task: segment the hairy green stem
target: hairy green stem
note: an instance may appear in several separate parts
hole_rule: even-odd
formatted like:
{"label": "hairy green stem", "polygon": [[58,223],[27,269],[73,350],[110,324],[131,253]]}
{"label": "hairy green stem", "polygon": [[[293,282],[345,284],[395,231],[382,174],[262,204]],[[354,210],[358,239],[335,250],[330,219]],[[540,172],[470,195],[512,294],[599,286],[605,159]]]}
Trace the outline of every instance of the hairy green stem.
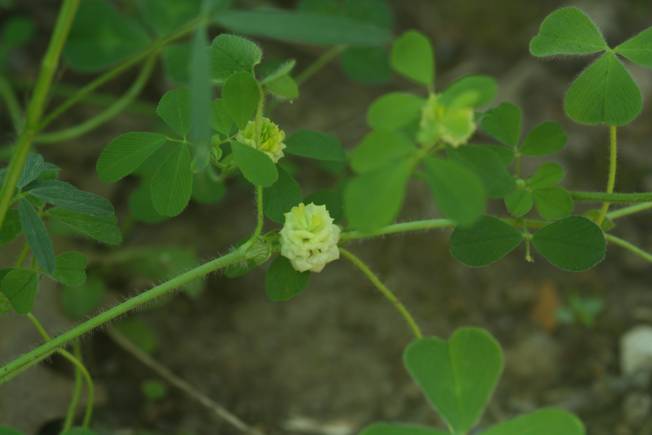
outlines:
{"label": "hairy green stem", "polygon": [[652,209],[652,202],[645,202],[647,203],[642,203],[612,211],[607,214],[607,217],[612,220],[627,216],[638,213],[644,211]]}
{"label": "hairy green stem", "polygon": [[[77,409],[81,396],[84,381],[82,371],[75,365],[75,383],[72,398],[69,404],[63,426],[63,431],[69,430],[73,425]],[[73,354],[78,361],[83,364],[81,349],[79,340],[75,340],[72,345],[73,347]]]}
{"label": "hairy green stem", "polygon": [[422,338],[422,333],[414,318],[404,305],[400,301],[397,297],[370,269],[362,260],[351,252],[341,247],[340,248],[340,253],[364,274],[369,280],[379,291],[397,310],[406,322],[416,338]]}
{"label": "hairy green stem", "polygon": [[[83,427],[89,427],[92,418],[94,399],[94,384],[89,372],[83,364],[73,355],[65,349],[58,349],[55,351],[72,364],[85,380],[87,385],[87,402],[83,420]],[[47,343],[51,342],[52,339],[38,319],[32,314],[28,312],[27,316],[43,339]],[[73,398],[73,401],[78,400],[78,398]]]}
{"label": "hairy green stem", "polygon": [[13,89],[6,78],[0,74],[0,96],[4,101],[12,123],[15,132],[20,132],[22,128],[22,116],[21,109]]}
{"label": "hairy green stem", "polygon": [[247,259],[248,243],[230,253],[205,263],[135,296],[103,312],[32,350],[24,354],[0,368],[0,384],[11,378],[19,371],[38,362],[53,352],[85,334],[127,313],[170,293],[175,290],[195,280],[203,277],[213,272]]}
{"label": "hairy green stem", "polygon": [[126,93],[104,111],[82,123],[72,127],[53,132],[41,134],[35,138],[35,142],[44,144],[53,143],[69,140],[87,133],[113,118],[122,112],[140,93],[151,76],[155,62],[156,56],[152,54],[144,64],[136,80]]}
{"label": "hairy green stem", "polygon": [[47,99],[50,86],[59,63],[59,59],[78,8],[80,0],[64,0],[60,9],[55,27],[40,69],[33,93],[27,108],[25,127],[20,133],[17,142],[16,149],[11,160],[0,191],[0,228],[3,223],[10,206],[15,189],[35,137],[39,128],[40,121]]}
{"label": "hairy green stem", "polygon": [[259,186],[256,186],[256,198],[257,220],[253,238],[259,237],[262,232],[264,225],[264,215],[263,200],[264,202],[263,193],[263,188]]}
{"label": "hairy green stem", "polygon": [[379,229],[368,232],[354,231],[350,231],[342,233],[340,239],[344,241],[367,239],[380,236],[400,233],[435,229],[450,228],[456,226],[453,221],[445,219],[430,219],[428,220],[421,220],[399,223],[386,226]]}
{"label": "hairy green stem", "polygon": [[[606,193],[609,194],[613,193],[615,187],[617,167],[617,160],[618,156],[617,149],[617,126],[609,126],[610,143],[609,164],[609,169]],[[598,226],[602,226],[610,207],[610,201],[605,201],[602,206],[596,222]]]}
{"label": "hairy green stem", "polygon": [[627,250],[649,262],[652,262],[652,254],[647,252],[635,245],[625,240],[610,234],[605,234],[606,240],[611,243]]}

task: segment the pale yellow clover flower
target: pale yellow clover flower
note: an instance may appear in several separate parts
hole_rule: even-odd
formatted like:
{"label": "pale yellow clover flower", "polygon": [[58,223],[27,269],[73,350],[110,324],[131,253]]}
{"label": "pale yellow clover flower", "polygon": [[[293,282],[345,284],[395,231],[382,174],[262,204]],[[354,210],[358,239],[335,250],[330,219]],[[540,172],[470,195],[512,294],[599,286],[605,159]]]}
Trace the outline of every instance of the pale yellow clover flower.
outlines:
{"label": "pale yellow clover flower", "polygon": [[312,203],[308,204],[300,203],[285,214],[285,223],[280,233],[281,255],[289,259],[294,269],[300,272],[310,271],[315,272],[321,272],[326,264],[338,259],[340,255],[338,244],[341,229],[334,222],[324,204],[319,206]]}
{"label": "pale yellow clover flower", "polygon": [[283,150],[287,147],[283,142],[285,139],[285,132],[279,128],[279,126],[268,118],[262,117],[260,125],[260,141],[255,140],[257,135],[255,121],[249,121],[244,129],[240,130],[236,136],[236,140],[241,143],[257,149],[270,157],[275,164],[284,156]]}
{"label": "pale yellow clover flower", "polygon": [[432,145],[440,140],[456,148],[468,141],[477,128],[474,119],[474,112],[472,108],[459,103],[455,101],[449,106],[443,105],[436,95],[431,95],[422,110],[422,114],[418,136],[418,141],[425,145]]}

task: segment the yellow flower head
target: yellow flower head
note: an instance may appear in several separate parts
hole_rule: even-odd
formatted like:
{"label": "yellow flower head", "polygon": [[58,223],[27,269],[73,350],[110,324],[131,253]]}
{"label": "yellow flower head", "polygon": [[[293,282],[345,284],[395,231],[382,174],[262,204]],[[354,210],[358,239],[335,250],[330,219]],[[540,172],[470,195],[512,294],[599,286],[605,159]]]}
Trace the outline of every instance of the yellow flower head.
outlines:
{"label": "yellow flower head", "polygon": [[241,143],[255,148],[269,156],[275,164],[284,155],[283,150],[287,147],[283,142],[285,139],[285,132],[279,128],[279,126],[266,117],[262,117],[260,124],[260,133],[257,132],[257,126],[255,121],[249,121],[244,129],[240,130],[236,136],[236,140]]}
{"label": "yellow flower head", "polygon": [[307,205],[300,203],[285,214],[285,223],[280,233],[281,255],[289,259],[293,267],[298,271],[303,272],[307,271],[320,272],[326,264],[339,258],[338,243],[341,229],[334,223],[326,207],[322,205],[318,206],[313,203]]}

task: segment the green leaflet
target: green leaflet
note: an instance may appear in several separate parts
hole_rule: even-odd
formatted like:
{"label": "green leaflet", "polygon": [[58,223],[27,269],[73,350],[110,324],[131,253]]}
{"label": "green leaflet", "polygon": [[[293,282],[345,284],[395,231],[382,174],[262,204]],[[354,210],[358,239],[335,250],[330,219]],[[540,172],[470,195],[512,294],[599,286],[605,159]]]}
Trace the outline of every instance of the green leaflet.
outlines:
{"label": "green leaflet", "polygon": [[269,299],[276,302],[287,301],[295,297],[304,290],[308,283],[310,276],[310,272],[298,272],[292,266],[289,260],[281,256],[277,256],[272,262],[266,274],[265,282],[266,292]]}
{"label": "green leaflet", "polygon": [[641,66],[648,68],[652,68],[652,28],[648,28],[616,47],[615,52],[625,57],[629,60]]}
{"label": "green leaflet", "polygon": [[242,72],[253,73],[254,67],[260,63],[262,59],[262,51],[254,42],[236,35],[226,34],[221,34],[214,39],[211,45],[211,54],[213,77],[216,81],[224,82],[233,74],[237,72]]}
{"label": "green leaflet", "polygon": [[434,53],[430,41],[426,36],[419,32],[411,30],[406,32],[394,41],[391,54],[391,64],[394,70],[406,77],[432,89],[434,85],[435,68]]}
{"label": "green leaflet", "polygon": [[471,227],[455,229],[450,238],[450,244],[451,254],[457,259],[468,266],[477,267],[486,266],[501,259],[519,246],[523,240],[522,234],[512,226],[495,217],[485,216]]}
{"label": "green leaflet", "polygon": [[303,197],[301,191],[301,187],[293,177],[285,170],[279,167],[278,170],[278,178],[276,182],[264,190],[264,199],[263,203],[265,216],[278,223],[282,224],[285,220],[284,215],[287,212],[294,206],[301,202]]}
{"label": "green leaflet", "polygon": [[484,432],[483,435],[548,435],[552,434],[575,435],[585,435],[585,430],[583,425],[579,419],[566,411],[559,409],[550,408],[548,409],[542,409],[513,419],[495,426]]}
{"label": "green leaflet", "polygon": [[190,92],[187,88],[181,87],[167,92],[162,96],[156,109],[156,113],[165,123],[169,127],[179,136],[185,138],[190,133],[191,115],[191,97]]}
{"label": "green leaflet", "polygon": [[483,115],[480,128],[492,137],[503,144],[515,147],[519,144],[522,125],[522,113],[519,107],[511,103],[502,103],[502,104],[488,111]]}
{"label": "green leaflet", "polygon": [[375,423],[363,429],[359,435],[446,435],[449,433],[443,431],[427,427],[395,423]]}
{"label": "green leaflet", "polygon": [[86,280],[86,273],[87,259],[82,253],[74,251],[67,251],[56,256],[56,264],[53,276],[56,281],[62,284],[75,287],[83,285]]}
{"label": "green leaflet", "polygon": [[589,125],[602,124],[619,126],[628,124],[638,116],[642,109],[642,98],[640,90],[629,73],[614,53],[608,51],[585,69],[570,86],[564,100],[564,108],[568,116],[576,122]]}
{"label": "green leaflet", "polygon": [[604,259],[606,251],[606,244],[603,232],[594,222],[584,217],[576,216],[571,216],[548,225],[534,233],[532,243],[535,249],[551,263],[562,270],[578,272],[592,268]]}
{"label": "green leaflet", "polygon": [[392,162],[375,170],[358,175],[348,182],[344,191],[344,211],[350,226],[363,231],[370,231],[391,223],[397,216],[402,206],[407,182],[414,168],[414,160],[409,157],[399,161]]}
{"label": "green leaflet", "polygon": [[580,9],[573,7],[565,7],[557,10],[546,17],[540,26],[539,33],[530,41],[530,51],[532,55],[540,57],[558,55],[580,55],[596,53],[607,49],[608,47],[600,31],[590,18]]}
{"label": "green leaflet", "polygon": [[485,330],[474,328],[463,328],[458,330],[446,341],[436,338],[425,338],[414,341],[404,350],[404,363],[411,376],[437,412],[456,433],[467,433],[479,420],[491,396],[503,370],[503,357],[501,348],[494,338]]}
{"label": "green leaflet", "polygon": [[257,186],[266,187],[272,186],[278,178],[278,174],[277,167],[269,156],[262,152],[252,147],[236,142],[232,142],[233,155],[234,161],[246,179],[253,184]]}
{"label": "green leaflet", "polygon": [[259,102],[262,97],[260,92],[259,85],[251,74],[246,72],[239,72],[230,76],[224,85],[222,92],[222,98],[229,117],[234,120],[237,126],[241,129],[245,127],[248,121],[252,120],[258,109]]}
{"label": "green leaflet", "polygon": [[53,245],[46,228],[38,213],[29,201],[25,199],[21,199],[18,203],[18,210],[22,230],[25,235],[31,251],[39,266],[46,272],[52,274],[55,269],[55,259]]}
{"label": "green leaflet", "polygon": [[319,132],[306,130],[299,130],[288,137],[285,142],[287,146],[285,152],[292,155],[325,161],[341,162],[346,160],[346,156],[342,145],[338,138],[334,136]]}
{"label": "green leaflet", "polygon": [[27,314],[31,312],[38,288],[38,275],[34,270],[18,269],[12,269],[5,274],[0,283],[0,289],[5,296],[10,302],[16,313],[21,314]]}
{"label": "green leaflet", "polygon": [[[153,154],[167,141],[165,136],[157,133],[141,132],[130,132],[121,135],[116,138],[107,145],[101,153],[96,165],[96,170],[100,179],[106,182],[115,182],[134,172]],[[166,97],[161,100],[163,102]]]}
{"label": "green leaflet", "polygon": [[416,121],[420,118],[422,109],[425,103],[424,99],[412,94],[400,92],[393,92],[380,97],[372,103],[367,112],[367,122],[369,126],[375,129],[392,131],[401,129]]}
{"label": "green leaflet", "polygon": [[152,203],[156,211],[163,216],[173,217],[181,213],[189,202],[192,192],[193,176],[191,168],[191,155],[187,144],[168,143],[154,156],[158,162],[158,166],[149,180]]}

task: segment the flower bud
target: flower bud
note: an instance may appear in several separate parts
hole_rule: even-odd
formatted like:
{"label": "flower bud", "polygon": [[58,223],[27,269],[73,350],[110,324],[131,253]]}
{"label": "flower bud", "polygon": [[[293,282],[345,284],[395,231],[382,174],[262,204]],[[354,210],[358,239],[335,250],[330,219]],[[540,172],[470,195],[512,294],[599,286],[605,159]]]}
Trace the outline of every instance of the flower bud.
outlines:
{"label": "flower bud", "polygon": [[450,106],[442,105],[437,96],[432,95],[428,100],[422,110],[422,114],[418,136],[418,140],[421,144],[428,145],[433,145],[440,140],[456,148],[457,147],[467,142],[476,130],[476,125],[474,119],[474,113],[472,108],[466,106],[460,102],[455,101]]}
{"label": "flower bud", "polygon": [[321,272],[326,264],[339,258],[339,250],[337,245],[340,237],[340,228],[334,223],[326,207],[322,205],[318,206],[313,203],[307,205],[300,203],[285,214],[285,223],[280,233],[281,255],[289,259],[295,270],[302,272],[308,271]]}
{"label": "flower bud", "polygon": [[249,121],[245,127],[237,133],[236,140],[241,143],[255,148],[269,156],[275,164],[284,155],[283,150],[287,147],[283,142],[285,139],[285,132],[279,128],[279,126],[266,117],[262,117],[259,127],[261,131],[257,132],[257,126],[255,121]]}

